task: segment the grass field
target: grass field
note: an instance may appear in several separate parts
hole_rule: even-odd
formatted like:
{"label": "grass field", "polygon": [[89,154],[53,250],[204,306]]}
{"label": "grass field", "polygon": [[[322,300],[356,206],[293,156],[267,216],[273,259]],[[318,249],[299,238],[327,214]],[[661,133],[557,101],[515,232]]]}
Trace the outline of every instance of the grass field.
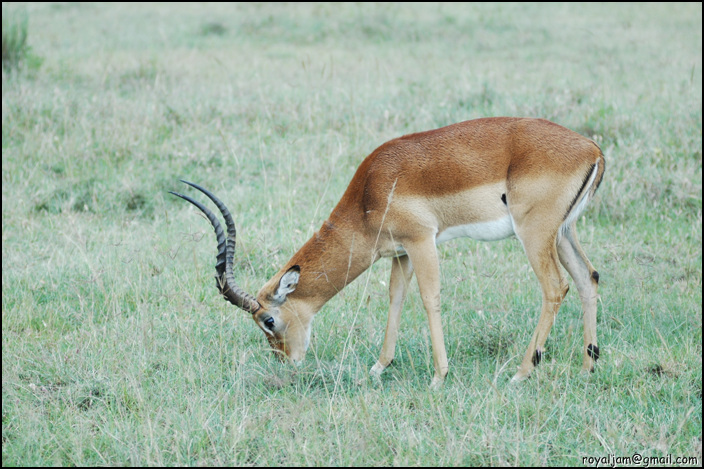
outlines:
{"label": "grass field", "polygon": [[[615,456],[689,457],[702,464],[702,4],[235,4],[59,4],[3,5],[3,14],[27,14],[29,58],[2,75],[2,462],[7,465],[596,465],[592,458]],[[491,244],[460,239],[440,246],[444,329],[451,369],[443,390],[429,390],[433,367],[426,316],[414,281],[404,309],[396,359],[378,382],[367,377],[382,344],[387,308],[388,259],[379,262],[325,306],[316,319],[306,363],[298,369],[277,362],[253,321],[217,296],[213,278],[215,242],[210,226],[192,207],[166,192],[184,190],[180,177],[208,186],[230,206],[238,226],[237,279],[252,294],[321,226],[364,157],[389,138],[473,118],[499,115],[545,117],[594,139],[603,148],[607,164],[604,181],[578,227],[582,243],[601,277],[598,328],[601,358],[593,375],[581,374],[581,306],[573,284],[549,337],[546,356],[531,379],[517,385],[509,382],[537,324],[541,297],[538,283],[516,238]]]}

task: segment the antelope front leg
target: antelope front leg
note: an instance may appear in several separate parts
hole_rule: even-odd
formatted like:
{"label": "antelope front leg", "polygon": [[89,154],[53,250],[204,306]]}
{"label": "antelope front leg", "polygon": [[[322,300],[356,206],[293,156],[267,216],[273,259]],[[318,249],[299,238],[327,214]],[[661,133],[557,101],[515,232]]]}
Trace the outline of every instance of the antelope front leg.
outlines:
{"label": "antelope front leg", "polygon": [[434,236],[430,236],[420,242],[404,243],[404,247],[413,265],[416,275],[422,300],[428,316],[431,339],[435,373],[431,385],[434,389],[441,387],[449,369],[442,328],[441,317],[440,282],[439,264]]}
{"label": "antelope front leg", "polygon": [[390,305],[384,341],[379,359],[369,372],[373,375],[379,376],[392,361],[394,357],[398,333],[400,314],[408,289],[408,285],[413,274],[413,267],[407,255],[403,255],[391,260],[392,264],[389,289],[390,301]]}

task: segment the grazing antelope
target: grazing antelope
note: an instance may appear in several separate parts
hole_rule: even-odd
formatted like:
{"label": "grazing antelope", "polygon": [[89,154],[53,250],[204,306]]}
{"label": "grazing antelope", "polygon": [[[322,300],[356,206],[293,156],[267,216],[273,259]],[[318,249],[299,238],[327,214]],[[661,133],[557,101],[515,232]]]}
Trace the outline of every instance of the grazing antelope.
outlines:
{"label": "grazing antelope", "polygon": [[380,374],[392,361],[397,340],[400,312],[414,271],[429,322],[435,371],[432,386],[441,385],[449,369],[441,322],[441,292],[437,244],[459,237],[468,237],[489,242],[517,235],[542,288],[542,307],[538,324],[514,380],[526,379],[542,357],[543,347],[569,285],[559,266],[561,262],[576,284],[582,302],[584,318],[583,370],[593,371],[599,353],[596,334],[597,288],[599,277],[578,242],[575,225],[602,180],[605,167],[603,154],[595,142],[547,120],[524,118],[482,118],[397,138],[381,145],[362,162],[341,199],[324,224],[262,288],[255,299],[235,284],[232,268],[235,248],[235,226],[227,207],[209,191],[193,183],[182,181],[200,190],[214,202],[226,220],[227,238],[214,213],[191,197],[171,192],[197,206],[212,222],[218,241],[216,277],[219,290],[228,301],[249,313],[264,332],[274,352],[287,355],[294,363],[302,361],[309,344],[312,318],[324,304],[381,257],[391,257],[390,307],[383,346],[371,373]]}

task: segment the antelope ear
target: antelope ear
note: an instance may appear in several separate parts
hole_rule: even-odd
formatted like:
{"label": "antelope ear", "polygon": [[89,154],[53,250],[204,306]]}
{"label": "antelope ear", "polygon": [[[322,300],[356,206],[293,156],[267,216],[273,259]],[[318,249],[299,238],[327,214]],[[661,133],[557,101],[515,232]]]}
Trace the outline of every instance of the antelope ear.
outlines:
{"label": "antelope ear", "polygon": [[283,304],[289,294],[295,290],[300,277],[300,268],[298,265],[294,265],[282,275],[275,293],[272,298],[273,302],[279,305]]}

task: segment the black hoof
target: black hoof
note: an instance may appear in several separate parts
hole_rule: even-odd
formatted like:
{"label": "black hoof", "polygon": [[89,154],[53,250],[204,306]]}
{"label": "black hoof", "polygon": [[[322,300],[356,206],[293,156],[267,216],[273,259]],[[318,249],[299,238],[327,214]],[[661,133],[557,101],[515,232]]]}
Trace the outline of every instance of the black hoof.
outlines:
{"label": "black hoof", "polygon": [[595,345],[591,344],[589,344],[587,348],[587,354],[596,362],[599,358],[600,354],[599,347]]}

